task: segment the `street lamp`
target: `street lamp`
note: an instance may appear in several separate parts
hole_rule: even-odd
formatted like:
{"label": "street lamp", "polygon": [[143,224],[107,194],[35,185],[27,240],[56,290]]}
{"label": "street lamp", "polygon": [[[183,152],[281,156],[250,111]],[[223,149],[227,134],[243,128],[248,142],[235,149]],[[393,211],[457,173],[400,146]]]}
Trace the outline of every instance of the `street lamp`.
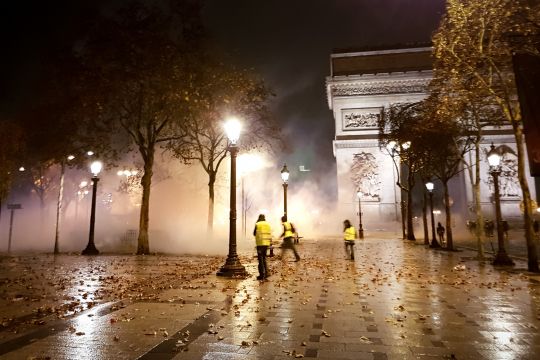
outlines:
{"label": "street lamp", "polygon": [[92,194],[91,212],[90,221],[89,240],[86,248],[82,251],[82,255],[97,255],[100,253],[95,246],[94,241],[95,212],[96,204],[97,184],[99,180],[98,176],[101,171],[103,164],[99,161],[93,161],[90,167],[93,175],[92,180],[92,187],[93,185]]}
{"label": "street lamp", "polygon": [[510,266],[514,265],[514,263],[507,254],[505,250],[501,211],[500,203],[499,182],[498,178],[501,172],[500,163],[501,157],[492,142],[488,156],[488,161],[490,168],[490,172],[493,178],[494,186],[494,191],[495,209],[497,229],[498,250],[492,265]]}
{"label": "street lamp", "polygon": [[225,131],[229,140],[229,144],[228,149],[231,155],[231,165],[230,204],[229,246],[229,252],[225,263],[217,273],[218,276],[233,277],[241,277],[248,276],[244,266],[240,262],[237,252],[236,235],[236,219],[237,215],[236,210],[236,159],[238,151],[237,142],[239,138],[241,129],[241,125],[238,120],[233,118],[228,120],[225,124]]}
{"label": "street lamp", "polygon": [[436,237],[435,226],[434,214],[433,207],[433,197],[434,183],[432,182],[427,182],[425,185],[429,193],[430,205],[431,223],[432,235],[432,239],[430,247],[435,248],[440,248],[440,244],[438,242]]}
{"label": "street lamp", "polygon": [[357,194],[358,200],[358,204],[359,224],[359,228],[358,233],[359,239],[363,239],[364,238],[364,234],[362,220],[362,215],[361,202],[362,192],[358,191]]}
{"label": "street lamp", "polygon": [[283,182],[284,196],[284,216],[287,216],[287,193],[289,174],[290,174],[287,168],[286,164],[285,163],[281,171],[281,177]]}

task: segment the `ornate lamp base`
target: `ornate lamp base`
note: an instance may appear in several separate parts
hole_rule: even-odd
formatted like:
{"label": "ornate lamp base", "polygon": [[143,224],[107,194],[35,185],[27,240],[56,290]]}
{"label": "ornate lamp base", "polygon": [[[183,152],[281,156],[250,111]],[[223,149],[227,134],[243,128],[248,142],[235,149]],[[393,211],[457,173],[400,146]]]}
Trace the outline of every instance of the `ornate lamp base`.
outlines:
{"label": "ornate lamp base", "polygon": [[81,254],[84,255],[98,255],[99,253],[98,249],[93,244],[89,244],[82,252]]}
{"label": "ornate lamp base", "polygon": [[247,277],[248,274],[244,266],[240,262],[237,256],[235,257],[228,257],[225,263],[216,274],[217,276],[230,277]]}

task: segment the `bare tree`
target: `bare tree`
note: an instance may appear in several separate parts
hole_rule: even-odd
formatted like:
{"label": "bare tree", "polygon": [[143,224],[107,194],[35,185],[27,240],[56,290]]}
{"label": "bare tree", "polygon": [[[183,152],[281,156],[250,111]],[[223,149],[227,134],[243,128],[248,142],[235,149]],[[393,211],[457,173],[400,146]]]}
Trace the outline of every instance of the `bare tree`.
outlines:
{"label": "bare tree", "polygon": [[422,155],[416,149],[419,145],[415,140],[421,130],[422,122],[422,103],[418,102],[417,103],[399,104],[394,104],[385,110],[378,123],[379,131],[379,145],[384,148],[387,148],[391,153],[399,158],[401,163],[406,166],[405,171],[405,182],[402,181],[403,177],[398,168],[398,175],[400,176],[396,185],[407,195],[406,208],[406,235],[408,240],[415,240],[413,225],[413,207],[412,190],[415,184],[415,176],[422,165]]}
{"label": "bare tree", "polygon": [[[452,124],[442,118],[434,116],[427,116],[430,112],[426,112],[424,118],[425,124],[421,127],[422,131],[417,142],[424,148],[423,154],[425,170],[424,171],[439,179],[443,186],[445,212],[446,226],[447,250],[454,250],[453,239],[452,223],[451,202],[448,183],[454,177],[463,171],[463,158],[471,149],[471,138],[467,136],[465,131],[456,123]],[[424,105],[424,109],[429,107]]]}
{"label": "bare tree", "polygon": [[475,213],[475,234],[477,242],[478,259],[484,259],[484,218],[481,203],[481,187],[482,175],[480,168],[482,153],[481,145],[486,127],[502,125],[504,120],[499,108],[491,100],[468,90],[474,87],[475,78],[456,80],[453,75],[446,72],[451,70],[443,67],[437,70],[434,78],[430,84],[430,96],[426,101],[430,110],[430,116],[444,122],[451,128],[458,126],[462,131],[462,136],[467,139],[467,143],[471,146],[471,151],[464,153],[462,161],[471,184],[473,195],[472,207]]}
{"label": "bare tree", "polygon": [[169,142],[169,146],[180,159],[187,163],[195,162],[200,164],[208,175],[208,191],[209,195],[207,228],[208,236],[212,235],[213,229],[215,190],[215,184],[220,167],[227,154],[228,141],[223,130],[223,124],[227,116],[235,116],[241,119],[244,135],[239,144],[242,150],[250,150],[256,148],[272,148],[280,139],[280,131],[269,110],[269,99],[272,94],[262,81],[250,71],[236,68],[232,66],[212,60],[207,56],[200,60],[201,66],[194,79],[194,96],[189,121],[176,123],[180,139]]}
{"label": "bare tree", "polygon": [[[94,131],[125,134],[142,159],[143,169],[141,180],[142,191],[137,254],[150,254],[148,233],[149,227],[149,216],[150,194],[156,152],[171,139],[178,138],[170,131],[172,122],[182,122],[194,96],[190,92],[193,88],[194,55],[192,18],[199,18],[199,8],[190,2],[184,2],[166,12],[158,7],[136,2],[132,2],[109,17],[102,20],[85,43],[81,53],[81,58],[87,67],[89,83],[93,85],[94,90],[92,100],[87,106],[95,109],[99,122],[95,124]],[[121,141],[119,136],[114,142]],[[123,150],[131,150],[130,146]]]}

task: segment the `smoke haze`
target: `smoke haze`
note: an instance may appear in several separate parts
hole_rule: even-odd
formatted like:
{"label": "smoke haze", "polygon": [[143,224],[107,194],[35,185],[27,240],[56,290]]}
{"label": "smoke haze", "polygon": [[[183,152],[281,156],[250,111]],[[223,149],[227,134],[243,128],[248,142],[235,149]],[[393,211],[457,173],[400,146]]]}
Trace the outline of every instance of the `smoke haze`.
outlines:
{"label": "smoke haze", "polygon": [[[204,254],[227,254],[229,225],[230,157],[224,160],[215,187],[214,237],[207,235],[208,190],[206,174],[198,164],[186,165],[165,155],[156,160],[150,203],[150,247],[152,252]],[[238,158],[237,191],[237,235],[239,251],[255,247],[252,233],[254,224],[259,213],[265,213],[272,226],[275,239],[281,234],[281,217],[283,213],[283,189],[280,174],[282,163],[268,154],[250,154],[246,157],[241,153]],[[134,180],[126,187],[126,177],[117,175],[118,170],[136,168],[133,164],[126,163],[124,167],[104,170],[99,177],[97,196],[95,235],[96,245],[101,252],[134,252],[137,239],[141,192]],[[296,164],[288,164],[291,171],[288,190],[288,217],[296,226],[300,236],[313,238],[324,234],[340,234],[340,219],[331,219],[334,204],[328,202],[326,194],[331,190],[323,188],[306,173],[299,172]],[[52,252],[54,245],[58,189],[57,185],[49,190],[43,210],[35,193],[25,196],[12,195],[8,202],[22,204],[22,210],[15,210],[11,246],[12,252],[27,251],[39,251]],[[85,187],[88,193],[78,195],[80,182],[86,181],[90,184],[90,176],[81,170],[68,169],[66,173],[62,214],[60,225],[59,247],[61,252],[80,252],[86,245],[88,238],[92,186]],[[4,211],[0,222],[2,251],[7,250],[10,212]],[[54,183],[60,181],[53,170],[50,175]],[[243,230],[243,208],[245,212],[246,237]]]}

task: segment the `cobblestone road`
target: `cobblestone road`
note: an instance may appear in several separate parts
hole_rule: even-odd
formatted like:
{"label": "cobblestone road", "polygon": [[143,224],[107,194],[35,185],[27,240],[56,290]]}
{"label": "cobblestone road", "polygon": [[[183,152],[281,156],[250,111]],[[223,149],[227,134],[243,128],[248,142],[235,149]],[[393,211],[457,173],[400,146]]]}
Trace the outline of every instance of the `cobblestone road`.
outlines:
{"label": "cobblestone road", "polygon": [[[264,359],[316,358],[321,359],[540,359],[540,285],[537,275],[526,272],[524,263],[518,262],[514,269],[495,269],[488,263],[477,263],[472,252],[451,252],[431,250],[422,245],[396,239],[369,238],[358,242],[356,261],[345,260],[342,242],[336,239],[304,240],[298,248],[303,260],[296,263],[290,253],[282,260],[275,256],[271,261],[272,275],[269,282],[258,282],[254,276],[241,280],[222,279],[214,275],[224,258],[189,257],[124,257],[106,256],[93,259],[77,256],[66,256],[65,265],[52,266],[48,256],[1,258],[3,328],[0,332],[0,359]],[[57,272],[67,272],[78,269],[62,287],[54,287],[44,294],[55,293],[57,304],[68,293],[78,293],[81,305],[73,312],[36,312],[31,297],[37,296],[31,289],[21,290],[25,284],[42,284],[41,292],[49,286],[36,274],[43,271],[54,277]],[[256,275],[256,262],[250,253],[241,257],[251,274]],[[84,302],[83,294],[93,298],[91,306]],[[47,295],[38,302],[50,303],[53,299]],[[23,281],[24,269],[33,276]],[[129,274],[136,274],[142,280],[132,281]],[[113,281],[101,284],[114,274]]]}

